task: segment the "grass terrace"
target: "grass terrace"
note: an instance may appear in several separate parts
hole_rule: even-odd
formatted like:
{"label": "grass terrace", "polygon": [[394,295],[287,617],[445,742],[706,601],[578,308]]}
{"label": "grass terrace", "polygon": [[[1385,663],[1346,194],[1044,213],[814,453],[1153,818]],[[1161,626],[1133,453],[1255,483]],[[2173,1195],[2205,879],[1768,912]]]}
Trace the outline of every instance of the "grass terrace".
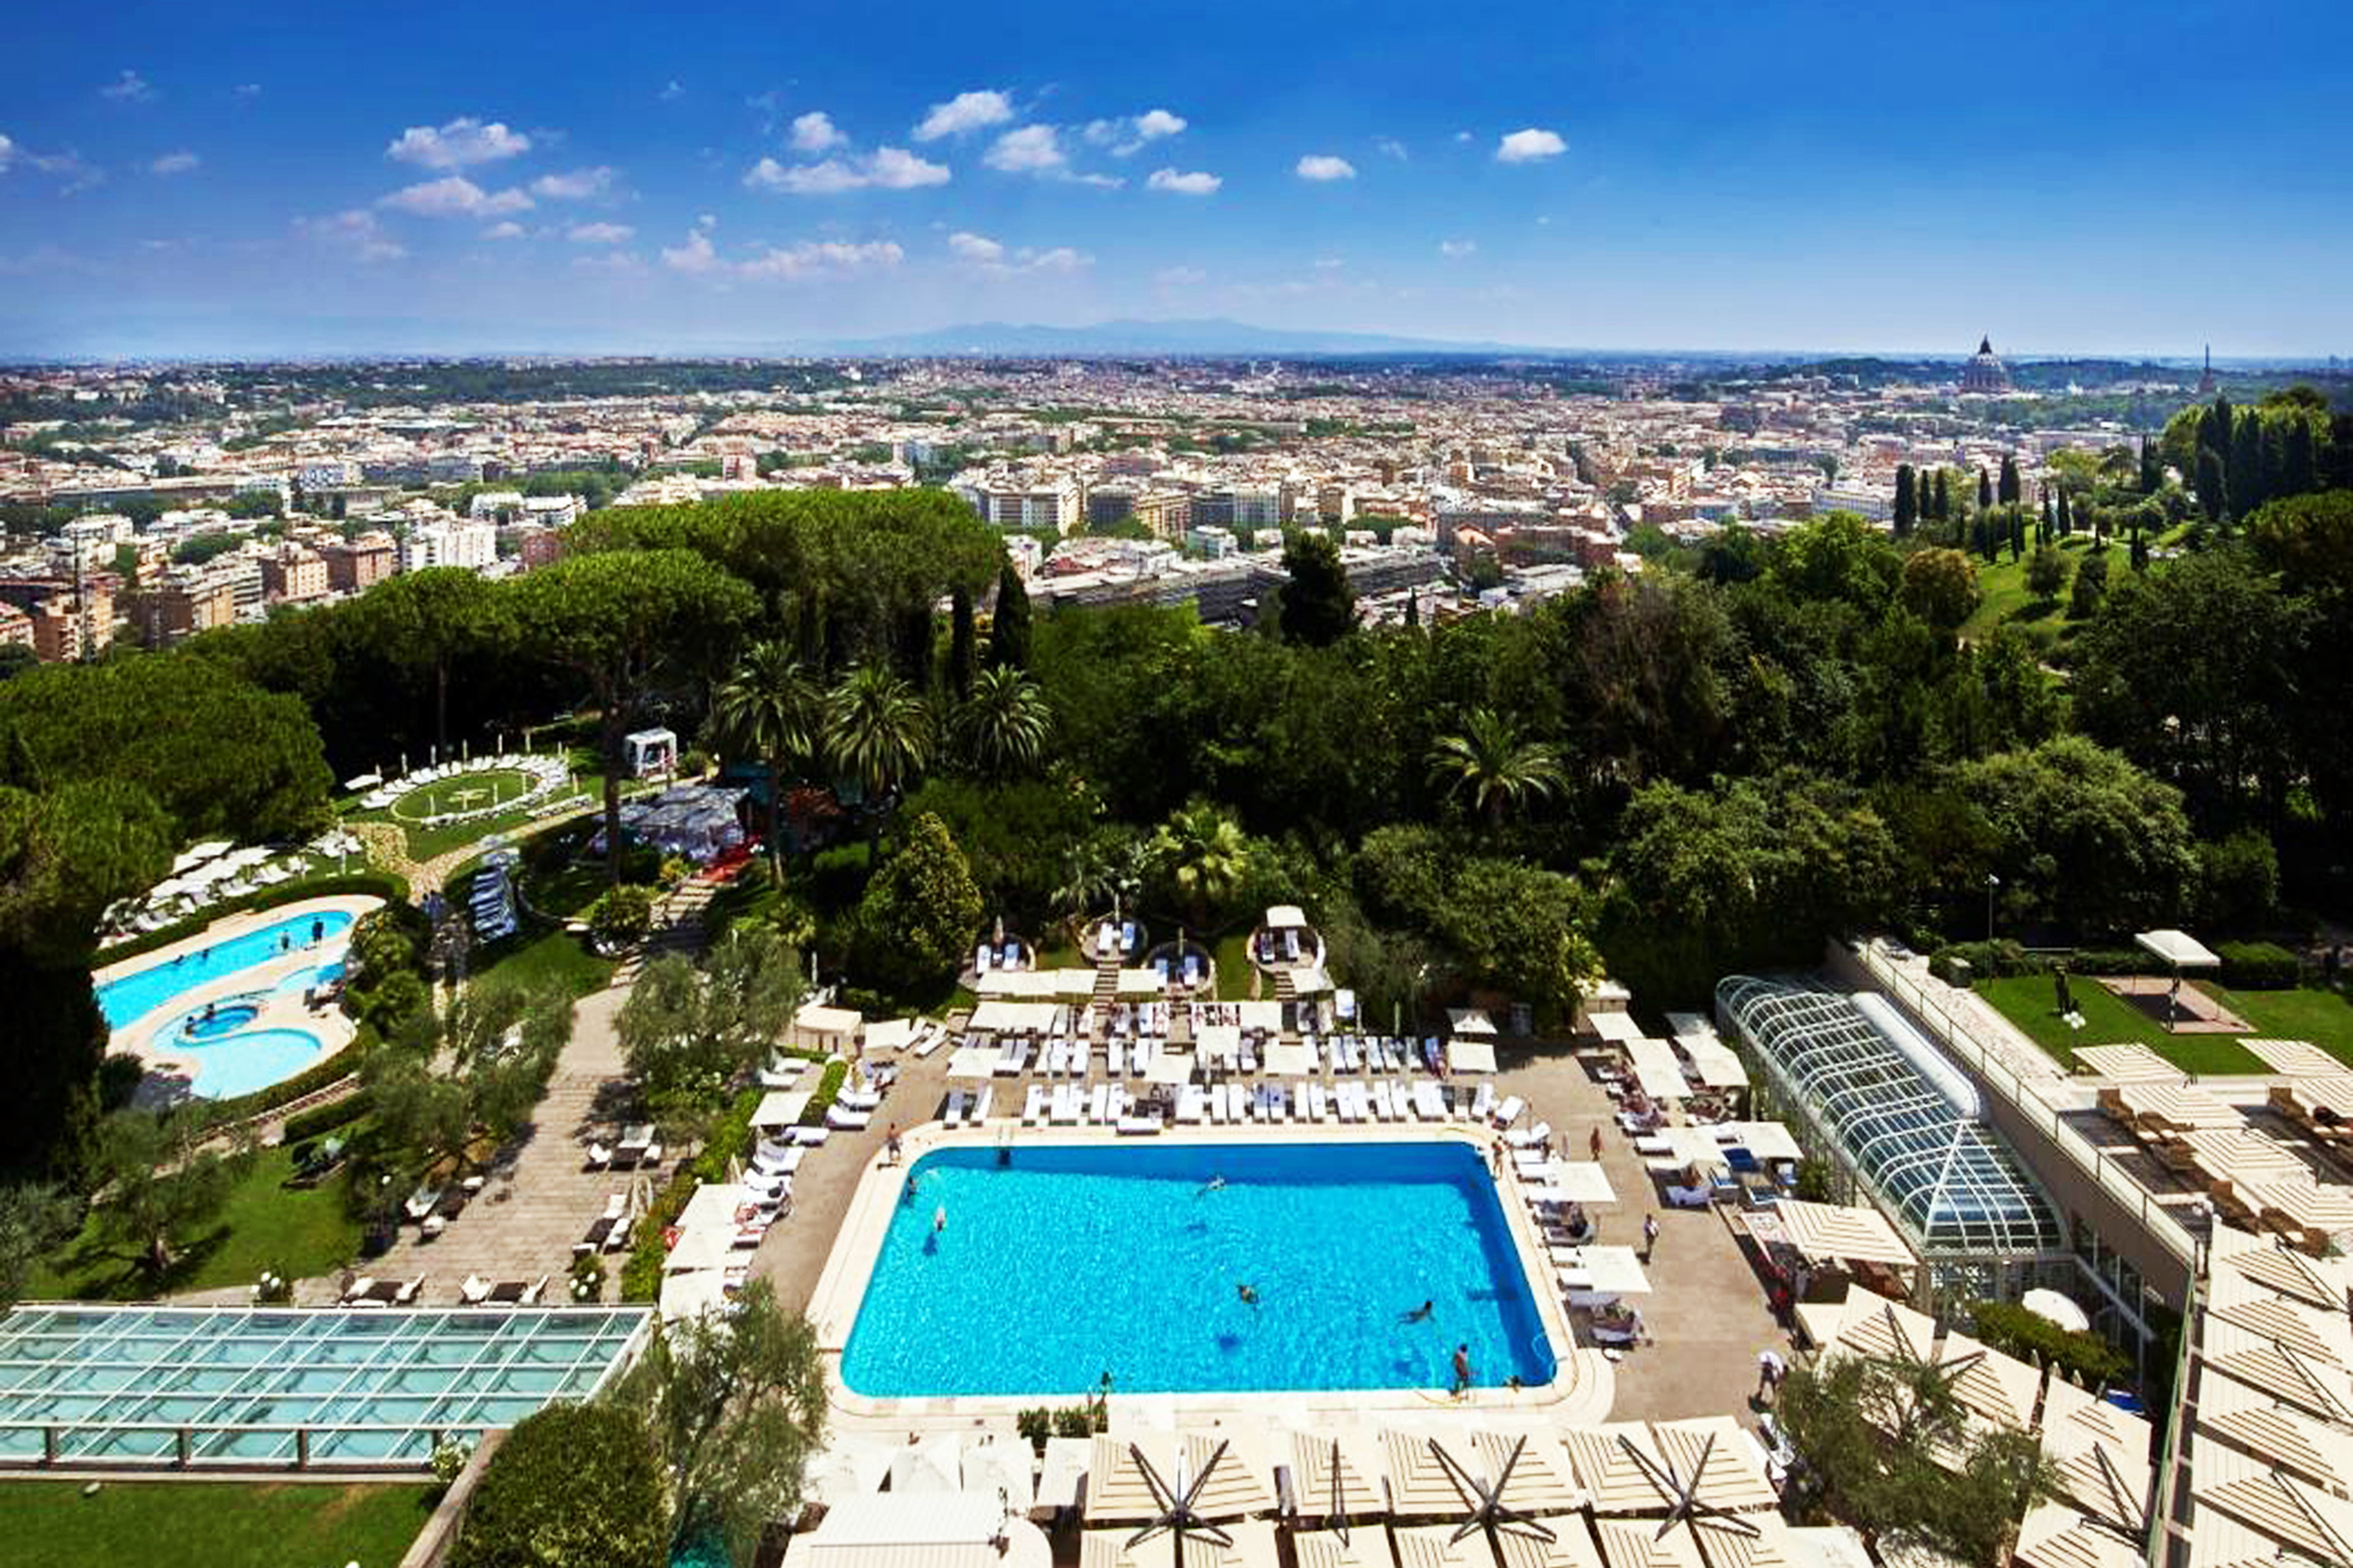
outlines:
{"label": "grass terrace", "polygon": [[[2046,974],[1979,980],[1976,991],[2060,1062],[2073,1068],[2074,1047],[2137,1042],[2189,1073],[2203,1075],[2253,1074],[2268,1069],[2232,1036],[2172,1034],[2085,975],[2070,976],[2071,994],[2086,1024],[2081,1030],[2073,1029],[2056,1014],[2052,977]],[[2229,990],[2211,982],[2189,982],[2249,1023],[2249,1037],[2306,1040],[2353,1065],[2353,1006],[2339,994],[2319,989]]]}
{"label": "grass terrace", "polygon": [[[184,1252],[164,1288],[174,1292],[250,1285],[265,1268],[296,1279],[330,1273],[357,1255],[361,1226],[350,1211],[345,1172],[339,1172],[311,1189],[293,1190],[285,1185],[294,1168],[290,1150],[274,1148],[262,1151],[223,1205],[213,1229]],[[80,1232],[41,1262],[27,1285],[28,1300],[142,1300],[154,1293],[132,1256],[111,1246],[96,1229],[94,1214]]]}
{"label": "grass terrace", "polygon": [[389,1568],[399,1562],[431,1514],[431,1489],[411,1485],[111,1482],[86,1497],[79,1479],[0,1482],[0,1517],[9,1521],[0,1543],[0,1563],[11,1568],[87,1568],[88,1563],[166,1561],[211,1568],[284,1568],[290,1564],[362,1564],[364,1568]]}

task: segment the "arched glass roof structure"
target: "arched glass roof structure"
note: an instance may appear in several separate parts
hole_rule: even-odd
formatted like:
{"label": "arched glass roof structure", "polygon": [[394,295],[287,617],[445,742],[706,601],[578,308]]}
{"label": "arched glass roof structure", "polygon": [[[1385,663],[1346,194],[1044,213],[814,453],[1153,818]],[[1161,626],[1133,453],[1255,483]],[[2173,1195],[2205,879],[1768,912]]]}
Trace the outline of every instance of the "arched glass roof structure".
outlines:
{"label": "arched glass roof structure", "polygon": [[1874,997],[1857,998],[1783,982],[1735,975],[1718,983],[1718,1006],[1757,1056],[1777,1089],[1834,1144],[1842,1160],[1896,1220],[1925,1257],[2014,1258],[2061,1251],[2064,1238],[2056,1212],[2007,1146],[1981,1120],[1976,1088],[1896,1012]]}

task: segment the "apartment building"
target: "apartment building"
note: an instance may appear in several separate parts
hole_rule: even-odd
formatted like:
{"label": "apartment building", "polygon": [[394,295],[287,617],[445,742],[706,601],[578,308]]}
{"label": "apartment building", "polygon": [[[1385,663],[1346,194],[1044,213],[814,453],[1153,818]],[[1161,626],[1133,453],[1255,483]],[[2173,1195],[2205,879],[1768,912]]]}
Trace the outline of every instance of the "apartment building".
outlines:
{"label": "apartment building", "polygon": [[448,565],[480,572],[497,563],[496,526],[484,521],[450,519],[416,525],[399,542],[399,566],[403,573]]}
{"label": "apartment building", "polygon": [[329,565],[319,553],[299,543],[287,542],[259,563],[264,594],[267,601],[301,604],[324,596],[330,591]]}
{"label": "apartment building", "polygon": [[180,570],[131,596],[129,617],[142,645],[154,649],[175,643],[195,633],[234,624],[237,617],[237,589],[232,578],[208,571]]}
{"label": "apartment building", "polygon": [[318,552],[326,567],[330,589],[339,593],[358,594],[394,574],[397,563],[396,546],[389,534],[371,531],[348,541],[337,541],[322,544]]}

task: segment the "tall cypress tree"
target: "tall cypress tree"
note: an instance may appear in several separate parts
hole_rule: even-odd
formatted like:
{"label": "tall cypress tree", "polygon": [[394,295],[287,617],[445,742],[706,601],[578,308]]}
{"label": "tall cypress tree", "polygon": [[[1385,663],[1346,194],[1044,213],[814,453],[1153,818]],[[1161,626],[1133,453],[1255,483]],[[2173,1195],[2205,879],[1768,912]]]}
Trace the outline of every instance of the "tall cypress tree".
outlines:
{"label": "tall cypress tree", "polygon": [[1897,538],[1907,538],[1913,531],[1918,519],[1918,509],[1915,471],[1910,464],[1899,464],[1896,470],[1893,518],[1894,532]]}
{"label": "tall cypress tree", "polygon": [[2227,461],[2226,482],[2230,500],[2229,515],[2241,519],[2260,506],[2264,499],[2263,419],[2252,409],[2236,418]]}
{"label": "tall cypress tree", "polygon": [[2025,536],[2024,512],[2021,506],[2012,501],[2008,508],[2008,516],[2010,554],[2013,563],[2019,561],[2024,556]]}
{"label": "tall cypress tree", "polygon": [[1936,521],[1940,523],[1949,523],[1953,521],[1949,470],[1941,467],[1936,471],[1935,488]]}
{"label": "tall cypress tree", "polygon": [[952,595],[952,617],[948,675],[951,688],[956,699],[961,701],[970,698],[976,671],[977,653],[974,607],[969,589],[958,585]]}
{"label": "tall cypress tree", "polygon": [[2005,454],[2000,463],[1998,499],[2004,504],[2017,504],[2021,500],[2021,493],[2020,470],[2014,455]]}
{"label": "tall cypress tree", "polygon": [[2274,495],[2283,497],[2305,494],[2317,489],[2317,468],[2316,447],[2311,419],[2297,410],[2288,421],[2282,447],[2280,471],[2274,488]]}
{"label": "tall cypress tree", "polygon": [[2056,522],[2058,532],[2063,539],[2071,536],[2073,531],[2073,523],[2071,506],[2067,491],[2062,487],[2058,492],[2056,506]]}
{"label": "tall cypress tree", "polygon": [[2201,510],[2208,523],[2219,523],[2227,512],[2226,478],[2222,459],[2212,448],[2201,447],[2197,455],[2196,490]]}
{"label": "tall cypress tree", "polygon": [[2042,496],[2037,541],[2038,545],[2046,545],[2052,542],[2055,535],[2051,492],[2047,489]]}
{"label": "tall cypress tree", "polygon": [[1993,490],[1988,474],[1980,465],[1977,471],[1978,485],[1977,495],[1977,508],[1980,512],[1989,510],[1994,503]]}
{"label": "tall cypress tree", "polygon": [[2144,495],[2155,495],[2162,487],[2163,466],[2159,451],[2144,434],[2139,444],[2139,489]]}
{"label": "tall cypress tree", "polygon": [[987,656],[989,668],[1010,667],[1027,671],[1030,660],[1031,615],[1029,598],[1018,574],[1008,562],[1000,571]]}

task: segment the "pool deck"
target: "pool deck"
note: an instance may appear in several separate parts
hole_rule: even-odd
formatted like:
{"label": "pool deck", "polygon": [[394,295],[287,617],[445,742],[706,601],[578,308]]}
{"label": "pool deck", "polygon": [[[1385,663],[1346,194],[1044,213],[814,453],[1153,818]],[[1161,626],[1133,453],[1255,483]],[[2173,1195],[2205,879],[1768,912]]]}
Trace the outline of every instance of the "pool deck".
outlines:
{"label": "pool deck", "polygon": [[[323,949],[303,948],[253,964],[186,991],[112,1032],[109,1052],[132,1055],[146,1064],[151,1082],[186,1084],[195,1078],[195,1064],[159,1037],[191,1009],[258,993],[259,1014],[240,1032],[287,1027],[319,1037],[328,1055],[343,1047],[354,1033],[351,1020],[337,1006],[307,1007],[300,992],[279,994],[274,988],[290,975],[317,964],[347,946],[347,937],[330,941]],[[383,899],[344,894],[301,900],[228,916],[194,935],[92,972],[94,987],[163,965],[247,933],[290,920],[343,911],[355,919],[382,906]]]}
{"label": "pool deck", "polygon": [[[1461,1124],[1187,1126],[1151,1138],[1121,1138],[1113,1129],[1094,1127],[1031,1128],[994,1121],[976,1129],[925,1122],[902,1134],[902,1160],[874,1151],[863,1169],[807,1307],[825,1362],[834,1421],[838,1426],[898,1431],[915,1426],[965,1426],[1055,1398],[1037,1395],[874,1398],[849,1390],[840,1376],[841,1357],[882,1246],[910,1163],[944,1148],[1129,1146],[1146,1149],[1173,1143],[1256,1146],[1455,1142],[1475,1150],[1484,1163],[1498,1140],[1483,1130]],[[1458,1398],[1431,1388],[1188,1392],[1116,1396],[1114,1405],[1139,1399],[1188,1425],[1210,1425],[1219,1418],[1377,1412],[1419,1415],[1433,1410],[1524,1412],[1587,1425],[1609,1417],[1614,1382],[1611,1365],[1597,1352],[1579,1349],[1562,1308],[1542,1242],[1507,1162],[1496,1194],[1533,1303],[1560,1372],[1551,1383],[1517,1389],[1482,1387]],[[1063,1401],[1083,1399],[1085,1391],[1073,1391]]]}
{"label": "pool deck", "polygon": [[[1656,1178],[1614,1124],[1612,1104],[1576,1054],[1563,1047],[1500,1048],[1497,1096],[1520,1095],[1529,1103],[1524,1125],[1548,1121],[1572,1157],[1585,1159],[1591,1132],[1602,1132],[1602,1165],[1619,1201],[1591,1207],[1608,1242],[1638,1243],[1644,1214],[1655,1214],[1662,1235],[1645,1269],[1652,1290],[1637,1298],[1650,1341],[1610,1363],[1599,1350],[1578,1347],[1583,1363],[1611,1374],[1608,1400],[1593,1419],[1669,1420],[1730,1413],[1753,1427],[1758,1352],[1771,1347],[1790,1354],[1790,1338],[1775,1321],[1740,1237],[1721,1209],[1690,1210],[1665,1205]],[[772,1229],[753,1257],[754,1271],[772,1283],[785,1310],[855,1315],[856,1291],[838,1305],[818,1305],[852,1208],[893,1123],[901,1130],[906,1160],[921,1157],[914,1130],[930,1121],[948,1088],[944,1050],[926,1058],[893,1056],[902,1075],[868,1130],[837,1133],[805,1163],[795,1178],[793,1215]],[[891,1418],[837,1405],[835,1418],[843,1430],[913,1432],[944,1427],[1009,1426],[1010,1414],[931,1408],[945,1401],[902,1401]],[[1180,1397],[1190,1410],[1196,1396],[1114,1395],[1113,1423],[1166,1426]],[[1504,1409],[1419,1395],[1415,1425],[1447,1424],[1482,1411],[1489,1426],[1513,1420]],[[1399,1419],[1396,1410],[1351,1394],[1323,1396],[1372,1426]],[[1281,1128],[1225,1129],[1232,1138],[1271,1140]],[[1439,1125],[1389,1127],[1390,1135],[1428,1138]],[[1016,1129],[1016,1137],[1065,1137],[1072,1129]],[[1213,1129],[1189,1127],[1161,1134],[1162,1140],[1190,1140]],[[1346,1425],[1351,1418],[1337,1409],[1318,1415],[1319,1425]],[[1241,1415],[1244,1396],[1228,1396],[1219,1415]],[[846,1319],[829,1337],[835,1362],[849,1322]],[[1345,1135],[1375,1133],[1379,1124],[1357,1124]],[[879,1234],[868,1244],[865,1270],[879,1249]],[[1313,1137],[1316,1127],[1291,1125],[1291,1133]],[[1531,1405],[1526,1420],[1555,1423]],[[1544,1407],[1573,1421],[1565,1404]],[[1297,1408],[1297,1396],[1283,1395],[1282,1410]],[[1525,1208],[1507,1194],[1506,1211]],[[1324,1138],[1344,1131],[1325,1123]]]}

